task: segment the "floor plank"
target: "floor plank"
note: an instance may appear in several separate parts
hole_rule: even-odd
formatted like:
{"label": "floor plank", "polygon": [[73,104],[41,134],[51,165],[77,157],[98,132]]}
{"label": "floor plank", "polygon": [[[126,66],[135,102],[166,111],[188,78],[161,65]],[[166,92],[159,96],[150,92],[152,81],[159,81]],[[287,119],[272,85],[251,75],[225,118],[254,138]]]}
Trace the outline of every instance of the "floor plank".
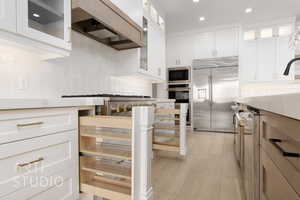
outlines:
{"label": "floor plank", "polygon": [[176,153],[159,151],[155,151],[155,158],[153,164],[153,175],[154,197],[155,200],[242,200],[242,193],[240,190],[240,175],[238,167],[234,157],[233,146],[233,135],[218,133],[190,133],[188,139],[188,154],[185,158],[179,157]]}

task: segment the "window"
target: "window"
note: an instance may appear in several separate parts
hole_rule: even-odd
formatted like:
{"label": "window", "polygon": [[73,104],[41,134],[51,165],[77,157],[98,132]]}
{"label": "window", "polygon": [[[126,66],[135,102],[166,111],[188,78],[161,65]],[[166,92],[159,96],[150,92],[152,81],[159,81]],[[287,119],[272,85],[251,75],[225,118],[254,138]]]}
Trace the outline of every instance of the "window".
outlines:
{"label": "window", "polygon": [[252,31],[248,31],[244,32],[244,40],[255,40],[256,38],[256,34],[254,30],[250,30]]}
{"label": "window", "polygon": [[287,36],[292,34],[292,26],[291,25],[287,25],[285,26],[280,26],[279,29],[278,35],[281,36]]}
{"label": "window", "polygon": [[268,38],[273,37],[273,29],[271,28],[264,28],[266,29],[262,29],[260,33],[260,37],[263,38]]}

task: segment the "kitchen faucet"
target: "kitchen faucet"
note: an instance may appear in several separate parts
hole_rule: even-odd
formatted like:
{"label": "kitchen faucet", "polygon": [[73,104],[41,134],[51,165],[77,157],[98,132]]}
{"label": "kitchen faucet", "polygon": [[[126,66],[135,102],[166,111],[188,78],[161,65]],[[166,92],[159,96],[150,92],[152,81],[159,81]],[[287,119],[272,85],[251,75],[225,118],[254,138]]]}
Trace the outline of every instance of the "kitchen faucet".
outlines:
{"label": "kitchen faucet", "polygon": [[292,64],[297,61],[300,60],[300,58],[295,58],[291,60],[288,64],[284,72],[284,75],[287,76],[289,75],[289,72]]}

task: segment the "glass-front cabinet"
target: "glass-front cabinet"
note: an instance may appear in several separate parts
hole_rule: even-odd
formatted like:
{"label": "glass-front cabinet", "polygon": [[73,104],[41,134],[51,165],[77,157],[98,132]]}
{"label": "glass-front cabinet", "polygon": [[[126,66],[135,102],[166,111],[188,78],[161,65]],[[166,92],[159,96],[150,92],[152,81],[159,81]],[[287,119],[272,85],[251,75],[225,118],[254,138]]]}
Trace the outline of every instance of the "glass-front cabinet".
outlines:
{"label": "glass-front cabinet", "polygon": [[16,32],[16,0],[0,0],[0,30],[3,30],[12,32]]}
{"label": "glass-front cabinet", "polygon": [[17,24],[17,31],[18,33],[35,40],[55,46],[64,49],[71,50],[71,0],[17,0],[17,9],[18,17]]}

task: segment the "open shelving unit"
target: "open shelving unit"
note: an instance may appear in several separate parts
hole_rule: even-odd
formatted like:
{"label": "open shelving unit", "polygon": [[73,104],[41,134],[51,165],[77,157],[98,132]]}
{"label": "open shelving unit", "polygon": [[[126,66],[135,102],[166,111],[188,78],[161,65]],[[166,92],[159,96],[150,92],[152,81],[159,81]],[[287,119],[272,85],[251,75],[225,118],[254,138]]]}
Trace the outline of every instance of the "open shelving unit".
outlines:
{"label": "open shelving unit", "polygon": [[115,200],[123,200],[152,199],[151,171],[152,129],[154,111],[154,107],[134,107],[132,117],[106,116],[88,116],[80,117],[80,188],[81,192],[108,199]]}
{"label": "open shelving unit", "polygon": [[177,152],[181,155],[185,156],[187,152],[187,147],[186,120],[188,104],[180,104],[180,109],[164,108],[157,108],[155,111],[155,119],[153,141],[153,149],[157,150]]}

